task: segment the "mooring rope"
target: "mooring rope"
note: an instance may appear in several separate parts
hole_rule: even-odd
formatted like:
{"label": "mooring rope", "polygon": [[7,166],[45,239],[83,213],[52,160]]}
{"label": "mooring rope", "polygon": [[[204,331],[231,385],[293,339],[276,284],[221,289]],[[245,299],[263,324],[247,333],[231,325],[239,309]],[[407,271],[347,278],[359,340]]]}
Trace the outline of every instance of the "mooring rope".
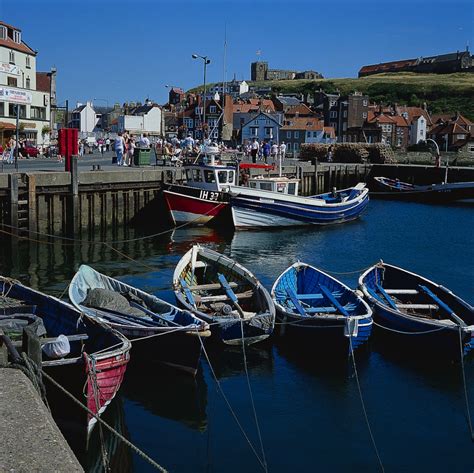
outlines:
{"label": "mooring rope", "polygon": [[372,444],[380,466],[382,473],[385,471],[375,440],[371,427],[365,405],[362,393],[358,375],[354,352],[352,342],[352,337],[349,335],[350,351],[353,364],[355,377],[359,395],[363,412]]}
{"label": "mooring rope", "polygon": [[462,341],[462,331],[460,325],[458,332],[459,336],[460,355],[461,363],[461,367],[463,384],[465,401],[466,407],[466,413],[468,425],[472,441],[474,442],[474,433],[473,428],[470,411],[470,407],[465,372],[464,357],[464,353]]}
{"label": "mooring rope", "polygon": [[211,372],[217,387],[223,398],[231,414],[239,428],[241,432],[264,471],[266,471],[266,466],[259,456],[256,450],[242,426],[237,416],[225,394],[216,375],[209,357],[202,340],[199,335],[199,339],[201,344],[202,350],[205,355],[207,361]]}
{"label": "mooring rope", "polygon": [[373,320],[373,324],[382,329],[396,333],[402,334],[405,335],[421,335],[428,334],[448,329],[448,327],[441,327],[431,330],[416,332],[407,332],[389,328],[379,324]]}
{"label": "mooring rope", "polygon": [[151,458],[144,452],[139,448],[123,436],[123,435],[94,413],[71,393],[67,390],[53,378],[46,373],[45,371],[41,370],[43,376],[65,394],[74,402],[87,412],[90,415],[103,425],[119,439],[149,463],[155,468],[163,473],[169,473],[166,469],[160,465]]}
{"label": "mooring rope", "polygon": [[241,326],[241,334],[243,357],[244,365],[246,377],[254,418],[259,441],[262,454],[262,460],[265,473],[268,473],[268,466],[265,453],[261,431],[256,410],[248,371],[246,354],[244,334],[243,319],[240,320]]}

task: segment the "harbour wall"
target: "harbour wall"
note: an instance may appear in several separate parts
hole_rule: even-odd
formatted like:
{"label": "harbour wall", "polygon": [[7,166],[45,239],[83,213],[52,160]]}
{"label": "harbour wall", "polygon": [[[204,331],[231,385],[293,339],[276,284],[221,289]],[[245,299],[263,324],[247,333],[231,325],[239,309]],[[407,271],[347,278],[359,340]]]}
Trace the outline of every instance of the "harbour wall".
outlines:
{"label": "harbour wall", "polygon": [[[76,164],[70,172],[40,172],[0,174],[0,227],[5,234],[23,232],[70,236],[75,238],[91,232],[105,232],[109,228],[123,228],[135,223],[167,226],[171,223],[162,196],[162,189],[168,183],[182,183],[185,176],[182,168],[163,166],[107,171],[83,171],[79,173]],[[319,163],[315,166],[309,163],[293,161],[283,167],[283,174],[300,178],[300,195],[312,195],[328,191],[335,187],[339,189],[349,187],[359,182],[371,183],[373,176],[386,176],[417,184],[430,184],[444,181],[445,168],[423,165],[392,164],[388,165]],[[474,181],[474,168],[451,167],[448,174],[448,181]],[[266,171],[251,168],[250,175],[278,176],[278,170]]]}

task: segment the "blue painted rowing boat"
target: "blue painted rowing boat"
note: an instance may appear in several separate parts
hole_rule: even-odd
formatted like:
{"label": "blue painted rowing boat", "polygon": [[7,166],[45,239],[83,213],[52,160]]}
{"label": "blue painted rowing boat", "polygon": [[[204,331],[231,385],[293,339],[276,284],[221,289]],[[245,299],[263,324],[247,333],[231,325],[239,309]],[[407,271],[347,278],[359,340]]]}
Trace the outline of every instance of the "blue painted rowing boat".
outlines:
{"label": "blue painted rowing boat", "polygon": [[384,333],[397,343],[403,343],[403,349],[414,348],[422,354],[451,359],[460,359],[460,354],[466,355],[474,348],[474,307],[446,288],[419,275],[389,264],[379,262],[360,275],[359,285],[369,303],[374,307],[374,319]]}
{"label": "blue painted rowing boat", "polygon": [[355,350],[368,340],[372,327],[372,311],[365,301],[354,291],[341,282],[320,270],[305,263],[297,262],[284,271],[274,283],[271,294],[277,308],[277,318],[282,324],[280,333],[289,337],[293,337],[299,346],[317,350],[321,349],[346,355],[350,353],[350,344]]}

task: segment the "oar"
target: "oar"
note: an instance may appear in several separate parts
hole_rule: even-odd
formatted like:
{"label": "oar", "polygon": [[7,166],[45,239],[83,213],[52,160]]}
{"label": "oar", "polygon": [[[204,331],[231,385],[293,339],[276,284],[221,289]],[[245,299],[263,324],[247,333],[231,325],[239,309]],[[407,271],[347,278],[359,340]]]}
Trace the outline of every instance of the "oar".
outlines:
{"label": "oar", "polygon": [[133,301],[130,301],[130,306],[142,310],[144,313],[148,315],[153,319],[164,321],[169,324],[172,324],[176,326],[183,326],[176,322],[166,319],[165,317],[155,313],[139,304]]}
{"label": "oar", "polygon": [[152,322],[144,320],[142,318],[134,316],[129,314],[125,314],[108,309],[102,308],[97,308],[89,307],[86,309],[92,310],[96,312],[100,315],[102,314],[104,318],[107,318],[114,322],[121,323],[127,323],[133,326],[140,327],[138,326],[153,327],[157,325]]}

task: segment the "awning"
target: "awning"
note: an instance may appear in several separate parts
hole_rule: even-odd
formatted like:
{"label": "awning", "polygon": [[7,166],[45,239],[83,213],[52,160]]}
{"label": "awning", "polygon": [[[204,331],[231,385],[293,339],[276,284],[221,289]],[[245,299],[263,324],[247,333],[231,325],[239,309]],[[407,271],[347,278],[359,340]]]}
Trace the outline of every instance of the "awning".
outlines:
{"label": "awning", "polygon": [[16,130],[16,126],[13,124],[5,122],[0,122],[0,130]]}

